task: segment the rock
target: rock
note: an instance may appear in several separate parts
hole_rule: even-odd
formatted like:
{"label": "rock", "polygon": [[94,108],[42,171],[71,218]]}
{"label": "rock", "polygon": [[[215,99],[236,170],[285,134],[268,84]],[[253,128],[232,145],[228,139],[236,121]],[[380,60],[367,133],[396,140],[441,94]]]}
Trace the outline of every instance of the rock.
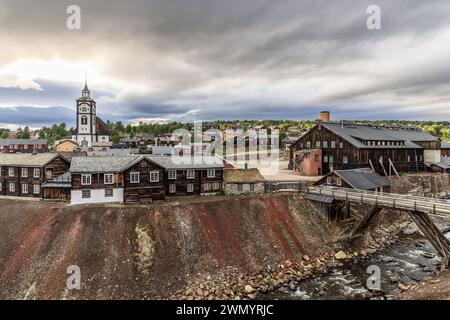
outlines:
{"label": "rock", "polygon": [[256,298],[255,294],[248,294],[247,296],[248,298],[253,300],[254,299]]}
{"label": "rock", "polygon": [[290,260],[286,260],[285,263],[286,267],[288,267],[288,268],[292,266],[292,262]]}
{"label": "rock", "polygon": [[248,294],[250,294],[254,292],[254,290],[252,286],[251,285],[247,285],[244,287],[244,291]]}
{"label": "rock", "polygon": [[310,257],[308,255],[304,255],[302,258],[304,259],[302,260],[309,261],[310,261]]}
{"label": "rock", "polygon": [[289,283],[289,289],[292,291],[296,291],[296,286],[294,282],[292,281],[290,282]]}
{"label": "rock", "polygon": [[340,260],[346,259],[347,257],[346,253],[342,251],[340,251],[335,254],[335,259]]}
{"label": "rock", "polygon": [[411,287],[410,285],[405,285],[400,283],[399,286],[400,290],[405,291],[409,290]]}
{"label": "rock", "polygon": [[198,290],[197,288],[196,294],[199,296],[203,296],[203,291],[200,287]]}

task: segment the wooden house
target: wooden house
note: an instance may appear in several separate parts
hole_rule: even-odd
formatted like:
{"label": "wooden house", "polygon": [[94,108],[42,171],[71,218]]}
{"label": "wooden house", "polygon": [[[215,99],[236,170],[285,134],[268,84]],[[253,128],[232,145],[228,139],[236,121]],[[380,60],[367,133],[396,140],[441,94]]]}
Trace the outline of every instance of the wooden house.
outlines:
{"label": "wooden house", "polygon": [[326,174],[334,170],[340,170],[366,167],[370,167],[380,174],[388,175],[393,166],[399,172],[417,172],[425,169],[425,163],[440,162],[441,152],[441,139],[415,128],[394,128],[365,125],[325,122],[318,122],[315,126],[293,143],[290,148],[290,168],[300,173],[301,161],[310,159],[301,155],[313,149],[320,149],[322,153],[321,160],[322,174]]}
{"label": "wooden house", "polygon": [[69,139],[59,140],[55,145],[55,151],[58,153],[65,153],[74,152],[74,151],[78,146],[78,144],[76,142]]}
{"label": "wooden house", "polygon": [[0,195],[8,196],[43,198],[42,184],[69,171],[70,162],[60,155],[51,153],[45,153],[31,154],[33,153],[21,154],[18,153],[14,154],[0,154]]}
{"label": "wooden house", "polygon": [[48,153],[48,143],[46,139],[33,140],[29,139],[0,139],[0,152],[5,153]]}
{"label": "wooden house", "polygon": [[265,193],[265,180],[257,168],[252,168],[250,169],[228,169],[224,171],[224,188],[225,194],[235,194],[258,193]]}
{"label": "wooden house", "polygon": [[344,188],[350,188],[359,190],[363,190],[379,192],[390,192],[390,181],[386,178],[378,174],[370,168],[357,168],[359,169],[336,170],[326,175],[314,184],[317,186],[335,187]]}

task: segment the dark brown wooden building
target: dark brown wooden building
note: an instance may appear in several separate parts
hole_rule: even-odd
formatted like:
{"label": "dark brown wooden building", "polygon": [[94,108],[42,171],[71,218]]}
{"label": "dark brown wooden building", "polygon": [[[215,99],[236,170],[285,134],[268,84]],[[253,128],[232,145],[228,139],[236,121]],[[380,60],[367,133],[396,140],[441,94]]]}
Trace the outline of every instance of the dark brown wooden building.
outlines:
{"label": "dark brown wooden building", "polygon": [[321,179],[315,183],[316,186],[346,188],[350,188],[359,190],[363,190],[381,192],[390,192],[390,181],[386,178],[376,173],[370,168],[358,168],[360,169],[335,170],[321,178]]}
{"label": "dark brown wooden building", "polygon": [[0,152],[5,153],[48,153],[49,149],[48,148],[48,143],[46,139],[30,140],[32,139],[0,139]]}
{"label": "dark brown wooden building", "polygon": [[70,164],[68,160],[58,154],[46,153],[31,154],[33,153],[21,154],[18,153],[14,154],[0,154],[0,195],[8,196],[43,198],[42,187],[43,183],[63,174],[69,170]]}
{"label": "dark brown wooden building", "polygon": [[382,127],[376,126],[326,122],[319,122],[290,146],[290,168],[298,172],[302,166],[301,162],[308,157],[301,157],[305,150],[322,149],[321,164],[322,174],[326,174],[334,170],[341,170],[366,167],[373,168],[378,174],[388,175],[393,165],[398,172],[415,172],[424,170],[426,162],[431,163],[440,161],[441,153],[441,139],[415,128],[404,128]]}

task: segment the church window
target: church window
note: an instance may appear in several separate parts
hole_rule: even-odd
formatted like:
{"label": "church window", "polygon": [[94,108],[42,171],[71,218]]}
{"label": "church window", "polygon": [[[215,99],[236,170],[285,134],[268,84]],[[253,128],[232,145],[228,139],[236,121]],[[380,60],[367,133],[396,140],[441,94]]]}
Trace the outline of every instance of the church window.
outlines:
{"label": "church window", "polygon": [[87,117],[86,116],[82,116],[81,119],[81,124],[83,125],[87,125]]}

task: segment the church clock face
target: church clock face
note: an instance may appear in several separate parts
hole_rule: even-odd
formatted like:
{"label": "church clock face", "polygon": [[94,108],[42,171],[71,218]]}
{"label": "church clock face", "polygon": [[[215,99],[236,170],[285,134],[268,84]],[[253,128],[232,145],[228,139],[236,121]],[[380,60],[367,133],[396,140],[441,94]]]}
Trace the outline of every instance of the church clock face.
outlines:
{"label": "church clock face", "polygon": [[90,108],[87,104],[83,104],[79,106],[79,112],[87,113],[90,112]]}

